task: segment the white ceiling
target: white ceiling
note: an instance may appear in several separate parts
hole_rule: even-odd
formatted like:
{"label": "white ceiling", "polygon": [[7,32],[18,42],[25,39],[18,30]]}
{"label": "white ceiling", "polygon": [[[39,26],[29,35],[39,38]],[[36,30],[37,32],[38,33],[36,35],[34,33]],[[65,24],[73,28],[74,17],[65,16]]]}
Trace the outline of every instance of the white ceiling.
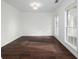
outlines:
{"label": "white ceiling", "polygon": [[59,2],[57,3],[55,3],[55,0],[3,0],[6,2],[18,8],[23,11],[34,11],[30,6],[29,4],[33,2],[37,2],[42,4],[42,8],[41,6],[37,11],[43,11],[44,13],[44,11],[48,12],[53,10],[56,6],[60,4],[63,0],[59,0]]}

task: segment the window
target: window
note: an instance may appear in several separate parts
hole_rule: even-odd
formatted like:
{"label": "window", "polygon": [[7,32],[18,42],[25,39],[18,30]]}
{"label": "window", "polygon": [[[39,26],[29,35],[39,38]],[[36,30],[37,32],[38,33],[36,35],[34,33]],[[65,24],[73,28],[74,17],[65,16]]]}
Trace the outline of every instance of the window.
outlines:
{"label": "window", "polygon": [[59,33],[59,17],[57,16],[55,16],[55,35],[58,35]]}
{"label": "window", "polygon": [[67,12],[67,16],[66,14],[67,17],[66,24],[66,41],[69,45],[75,49],[77,49],[77,8],[73,3],[73,5],[68,7],[66,11]]}

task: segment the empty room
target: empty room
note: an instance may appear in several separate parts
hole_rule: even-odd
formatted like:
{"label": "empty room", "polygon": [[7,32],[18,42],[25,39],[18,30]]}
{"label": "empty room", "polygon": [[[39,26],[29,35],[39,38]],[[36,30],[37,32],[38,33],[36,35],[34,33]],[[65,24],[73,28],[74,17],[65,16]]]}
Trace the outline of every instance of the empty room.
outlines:
{"label": "empty room", "polygon": [[1,0],[1,59],[78,59],[78,9],[78,0]]}

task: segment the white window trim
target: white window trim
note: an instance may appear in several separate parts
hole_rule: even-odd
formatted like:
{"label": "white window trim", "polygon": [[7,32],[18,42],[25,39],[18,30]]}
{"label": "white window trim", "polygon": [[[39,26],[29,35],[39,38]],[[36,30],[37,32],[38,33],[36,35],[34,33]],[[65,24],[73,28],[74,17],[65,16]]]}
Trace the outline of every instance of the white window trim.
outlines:
{"label": "white window trim", "polygon": [[59,16],[57,14],[55,17],[55,35],[58,36],[59,34],[59,24],[58,26],[59,22]]}
{"label": "white window trim", "polygon": [[66,31],[67,25],[67,10],[71,9],[72,8],[77,6],[75,5],[77,4],[73,3],[71,5],[66,8],[65,15],[65,24],[64,28],[65,32],[65,42],[76,51],[77,51],[77,47],[76,47],[68,42],[67,39],[67,29]]}

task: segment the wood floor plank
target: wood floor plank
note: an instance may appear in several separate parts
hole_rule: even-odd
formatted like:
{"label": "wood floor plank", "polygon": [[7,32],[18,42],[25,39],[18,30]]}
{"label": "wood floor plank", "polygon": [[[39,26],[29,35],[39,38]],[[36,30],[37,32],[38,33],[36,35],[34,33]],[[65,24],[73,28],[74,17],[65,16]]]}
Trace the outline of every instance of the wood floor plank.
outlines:
{"label": "wood floor plank", "polygon": [[24,37],[20,37],[20,38],[16,40],[1,48],[1,52],[3,52],[1,54],[3,59],[78,59],[70,53],[56,38],[51,36],[35,36],[37,37],[33,36],[22,36]]}

